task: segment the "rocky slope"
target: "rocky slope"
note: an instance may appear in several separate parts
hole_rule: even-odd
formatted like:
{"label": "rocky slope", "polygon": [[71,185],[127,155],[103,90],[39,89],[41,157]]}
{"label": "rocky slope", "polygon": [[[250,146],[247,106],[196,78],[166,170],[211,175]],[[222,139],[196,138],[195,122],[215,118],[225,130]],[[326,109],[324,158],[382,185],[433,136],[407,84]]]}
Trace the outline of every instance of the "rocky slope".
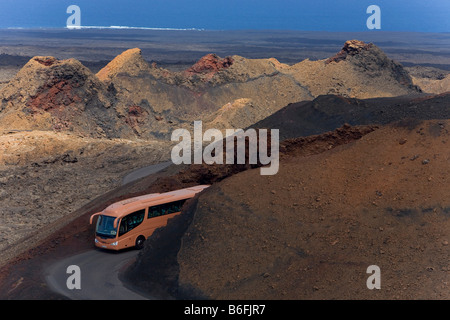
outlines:
{"label": "rocky slope", "polygon": [[[141,119],[148,127],[147,133],[156,136],[166,136],[174,129],[196,120],[202,119],[217,111],[223,106],[240,99],[251,99],[255,105],[267,110],[271,113],[278,108],[278,103],[284,103],[303,100],[312,98],[308,92],[300,86],[292,79],[279,73],[270,62],[242,58],[237,56],[221,58],[213,54],[204,57],[191,67],[183,71],[175,72],[153,65],[147,65],[139,69],[137,73],[129,66],[146,65],[138,49],[132,49],[123,53],[97,74],[103,80],[108,73],[106,82],[112,84],[117,91],[117,103],[116,108],[120,114],[126,114],[128,105],[137,106],[142,109]],[[259,120],[266,116],[267,112],[259,116]],[[122,61],[119,65],[116,60]],[[115,70],[112,74],[109,70]]]}
{"label": "rocky slope", "polygon": [[105,139],[84,137],[71,133],[41,131],[8,132],[0,136],[0,253],[6,248],[15,245],[22,240],[60,219],[70,219],[72,213],[96,197],[101,195],[120,185],[123,177],[132,170],[169,159],[170,149],[167,143],[155,141],[132,141],[121,139]]}
{"label": "rocky slope", "polygon": [[271,115],[272,111],[267,108],[263,108],[257,105],[250,99],[238,99],[223,106],[218,110],[207,117],[205,117],[206,127],[219,129],[220,130],[224,130],[228,128],[245,128],[251,124],[255,123],[262,119]]}
{"label": "rocky slope", "polygon": [[[150,290],[159,288],[164,278],[169,279],[174,293],[180,297],[197,297],[217,299],[448,299],[449,251],[449,165],[449,120],[432,120],[421,122],[404,122],[382,127],[349,144],[313,153],[303,153],[301,149],[313,147],[308,142],[290,146],[295,152],[281,160],[279,173],[274,176],[261,176],[258,170],[248,170],[234,175],[215,184],[200,195],[197,202],[184,209],[180,224],[175,223],[156,234],[154,241],[149,242],[130,272],[139,272],[139,281]],[[375,264],[381,268],[381,290],[370,290],[366,287],[367,267]],[[165,268],[156,261],[164,256]]]}
{"label": "rocky slope", "polygon": [[347,123],[352,125],[377,124],[385,124],[406,119],[417,119],[421,120],[432,119],[450,119],[450,93],[437,95],[415,95],[387,98],[359,99],[333,95],[320,96],[312,101],[307,101],[290,104],[264,119],[256,123],[251,127],[258,128],[278,128],[280,132],[280,138],[284,139],[317,134],[335,129]]}
{"label": "rocky slope", "polygon": [[75,132],[85,136],[108,137],[126,136],[132,130],[123,130],[113,105],[114,93],[111,88],[106,86],[88,69],[75,59],[59,60],[52,57],[33,57],[0,92],[1,99],[0,110],[0,127],[5,129],[26,130],[46,130]]}
{"label": "rocky slope", "polygon": [[316,97],[320,95],[331,94],[335,94],[359,99],[378,97],[390,97],[404,95],[416,92],[420,92],[420,88],[414,85],[410,76],[400,64],[388,58],[385,53],[372,43],[367,44],[357,40],[349,40],[344,45],[341,51],[334,56],[327,59],[316,61],[305,60],[290,67],[282,64],[277,64],[279,69],[291,76],[308,89],[312,96]]}
{"label": "rocky slope", "polygon": [[[115,58],[95,75],[75,59],[60,60],[50,57],[33,57],[9,83],[0,89],[0,129],[33,129],[77,132],[82,135],[115,138],[168,138],[174,129],[190,124],[195,120],[208,118],[219,126],[232,125],[226,115],[230,108],[218,110],[224,106],[233,105],[240,101],[252,101],[239,108],[243,113],[251,115],[247,121],[242,115],[238,124],[245,127],[264,118],[287,104],[312,99],[325,94],[337,94],[350,98],[389,97],[417,93],[421,90],[414,85],[411,78],[401,65],[391,60],[375,45],[354,40],[346,42],[342,50],[331,58],[317,61],[306,60],[291,66],[279,62],[275,59],[247,59],[241,56],[219,57],[213,54],[206,55],[192,66],[182,71],[171,71],[145,61],[139,48],[127,50]],[[229,117],[236,117],[234,110]],[[217,111],[216,117],[211,115]]]}
{"label": "rocky slope", "polygon": [[450,74],[449,74],[441,79],[420,78],[412,77],[414,84],[418,85],[425,92],[430,93],[441,94],[443,93],[450,92]]}
{"label": "rocky slope", "polygon": [[424,92],[428,93],[441,94],[446,92],[450,92],[450,71],[444,70],[439,69],[431,67],[416,66],[406,68],[412,79],[414,84],[419,86]]}
{"label": "rocky slope", "polygon": [[[346,42],[343,49],[335,56],[326,60],[312,61],[306,60],[292,66],[283,64],[274,59],[249,59],[239,56],[234,56],[223,58],[213,54],[208,55],[199,60],[196,64],[184,71],[172,72],[156,66],[146,66],[136,48],[123,53],[122,61],[128,56],[131,62],[121,64],[122,68],[109,78],[124,99],[130,99],[127,104],[144,105],[150,106],[149,113],[157,113],[160,118],[176,122],[180,119],[191,121],[202,115],[217,111],[221,107],[239,99],[250,99],[253,104],[272,113],[279,109],[281,105],[304,100],[310,100],[320,95],[333,93],[349,97],[361,98],[402,95],[420,92],[419,88],[413,85],[411,78],[401,65],[391,60],[375,45],[354,40]],[[144,65],[138,74],[129,66]],[[97,75],[102,78],[105,70],[113,68],[108,66]],[[260,115],[261,120],[267,113]],[[159,123],[166,124],[166,120]]]}

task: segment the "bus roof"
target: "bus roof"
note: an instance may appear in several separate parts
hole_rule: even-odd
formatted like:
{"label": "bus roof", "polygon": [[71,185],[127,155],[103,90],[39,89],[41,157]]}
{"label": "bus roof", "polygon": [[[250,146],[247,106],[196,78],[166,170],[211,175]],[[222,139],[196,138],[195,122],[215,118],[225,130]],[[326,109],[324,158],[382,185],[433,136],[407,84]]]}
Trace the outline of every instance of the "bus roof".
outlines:
{"label": "bus roof", "polygon": [[196,194],[210,186],[208,185],[197,185],[199,186],[190,187],[182,189],[164,193],[154,193],[146,195],[131,198],[120,201],[113,204],[104,209],[101,213],[102,214],[115,217],[121,217],[131,212],[156,205],[169,202],[191,198]]}

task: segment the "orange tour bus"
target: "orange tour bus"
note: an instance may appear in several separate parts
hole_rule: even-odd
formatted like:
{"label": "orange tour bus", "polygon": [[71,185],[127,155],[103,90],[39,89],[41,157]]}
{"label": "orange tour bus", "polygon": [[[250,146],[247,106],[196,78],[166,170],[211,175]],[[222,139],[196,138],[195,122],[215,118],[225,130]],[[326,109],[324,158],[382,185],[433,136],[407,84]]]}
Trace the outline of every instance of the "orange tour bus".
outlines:
{"label": "orange tour bus", "polygon": [[92,224],[94,216],[98,216],[95,233],[95,243],[96,247],[113,250],[120,250],[126,248],[135,247],[139,249],[143,247],[145,240],[158,228],[166,225],[168,219],[180,213],[181,208],[185,201],[191,198],[209,186],[210,185],[199,185],[196,186],[164,193],[155,193],[136,197],[120,201],[116,203],[112,204],[102,211],[94,214],[90,218],[90,224]]}

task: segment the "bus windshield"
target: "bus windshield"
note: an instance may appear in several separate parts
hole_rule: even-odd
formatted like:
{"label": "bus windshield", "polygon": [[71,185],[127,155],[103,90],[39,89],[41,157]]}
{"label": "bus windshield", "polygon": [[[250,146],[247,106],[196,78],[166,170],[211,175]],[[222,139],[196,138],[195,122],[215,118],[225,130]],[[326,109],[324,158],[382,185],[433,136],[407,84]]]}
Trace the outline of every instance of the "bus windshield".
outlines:
{"label": "bus windshield", "polygon": [[117,234],[117,228],[118,227],[114,228],[114,223],[115,217],[100,215],[97,221],[96,232],[97,235],[104,238],[115,238]]}

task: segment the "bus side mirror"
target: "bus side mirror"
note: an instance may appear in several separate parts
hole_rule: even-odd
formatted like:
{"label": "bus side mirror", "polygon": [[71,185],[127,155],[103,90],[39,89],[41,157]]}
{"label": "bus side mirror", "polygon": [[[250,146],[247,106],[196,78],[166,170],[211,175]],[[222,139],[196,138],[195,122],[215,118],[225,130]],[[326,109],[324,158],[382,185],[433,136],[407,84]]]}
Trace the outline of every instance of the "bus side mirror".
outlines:
{"label": "bus side mirror", "polygon": [[94,217],[100,215],[101,213],[102,212],[97,212],[99,213],[96,213],[92,215],[91,214],[90,220],[90,224],[92,224],[93,220]]}

